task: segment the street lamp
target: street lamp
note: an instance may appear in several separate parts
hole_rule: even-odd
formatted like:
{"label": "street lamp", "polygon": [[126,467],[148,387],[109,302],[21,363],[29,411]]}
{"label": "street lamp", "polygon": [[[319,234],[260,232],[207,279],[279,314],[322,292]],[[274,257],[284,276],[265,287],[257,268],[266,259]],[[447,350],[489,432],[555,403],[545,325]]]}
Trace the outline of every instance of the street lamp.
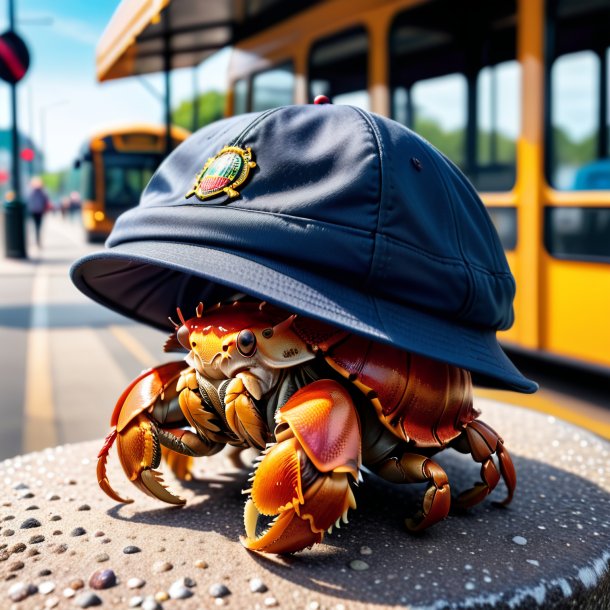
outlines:
{"label": "street lamp", "polygon": [[40,173],[44,173],[46,162],[46,115],[49,110],[56,107],[67,104],[69,100],[58,100],[45,105],[40,108],[40,129],[41,131],[40,136],[41,150],[40,169]]}

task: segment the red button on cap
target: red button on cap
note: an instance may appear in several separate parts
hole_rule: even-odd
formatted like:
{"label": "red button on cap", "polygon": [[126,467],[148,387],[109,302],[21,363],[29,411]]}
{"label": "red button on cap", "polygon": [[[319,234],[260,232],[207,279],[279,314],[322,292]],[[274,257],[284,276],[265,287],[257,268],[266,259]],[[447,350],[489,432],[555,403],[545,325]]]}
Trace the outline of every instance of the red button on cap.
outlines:
{"label": "red button on cap", "polygon": [[320,105],[327,104],[331,104],[331,101],[329,97],[325,95],[320,95],[316,96],[313,102],[315,104]]}

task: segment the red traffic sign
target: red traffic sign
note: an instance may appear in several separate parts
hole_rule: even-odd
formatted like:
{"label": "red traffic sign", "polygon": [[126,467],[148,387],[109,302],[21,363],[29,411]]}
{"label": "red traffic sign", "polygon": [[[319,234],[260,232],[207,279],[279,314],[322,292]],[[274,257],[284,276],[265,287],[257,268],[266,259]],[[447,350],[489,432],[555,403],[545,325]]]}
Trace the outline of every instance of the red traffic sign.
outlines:
{"label": "red traffic sign", "polygon": [[27,162],[31,162],[34,160],[35,156],[35,151],[31,148],[25,148],[20,151],[20,155],[21,159]]}
{"label": "red traffic sign", "polygon": [[0,79],[12,84],[19,82],[25,75],[29,66],[30,61],[30,57],[28,49],[23,39],[14,32],[9,30],[0,35]]}

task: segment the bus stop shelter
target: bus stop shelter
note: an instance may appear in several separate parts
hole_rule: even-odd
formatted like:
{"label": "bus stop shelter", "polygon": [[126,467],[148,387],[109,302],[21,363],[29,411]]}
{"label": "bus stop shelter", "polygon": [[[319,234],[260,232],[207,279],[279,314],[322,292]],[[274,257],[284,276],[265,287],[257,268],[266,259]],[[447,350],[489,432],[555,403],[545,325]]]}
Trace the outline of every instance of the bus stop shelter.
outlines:
{"label": "bus stop shelter", "polygon": [[193,2],[189,0],[123,0],[113,15],[97,46],[96,55],[96,71],[99,82],[126,77],[162,72],[164,76],[164,115],[168,134],[171,121],[171,87],[170,74],[173,69],[193,67],[222,48],[233,45],[314,5],[318,1],[292,0],[286,3],[279,0],[220,0],[213,2]]}

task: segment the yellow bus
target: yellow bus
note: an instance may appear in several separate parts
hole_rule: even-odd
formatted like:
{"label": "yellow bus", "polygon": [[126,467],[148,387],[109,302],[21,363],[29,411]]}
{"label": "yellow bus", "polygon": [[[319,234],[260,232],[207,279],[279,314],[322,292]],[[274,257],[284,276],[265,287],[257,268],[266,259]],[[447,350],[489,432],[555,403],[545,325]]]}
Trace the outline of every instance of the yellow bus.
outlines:
{"label": "yellow bus", "polygon": [[[109,234],[117,217],[123,212],[137,204],[142,191],[166,154],[165,126],[143,124],[112,128],[96,133],[88,139],[81,149],[75,163],[75,175],[72,180],[76,190],[80,193],[82,202],[82,219],[87,238],[91,242],[105,239]],[[171,131],[172,145],[174,147],[187,138],[190,132],[174,126]]]}
{"label": "yellow bus", "polygon": [[310,102],[318,94],[328,95],[334,103],[351,103],[390,117],[418,131],[457,163],[479,190],[500,235],[518,287],[515,326],[500,336],[505,345],[607,368],[610,364],[610,8],[609,0],[478,0],[466,1],[444,0],[334,0],[320,3],[235,45],[229,76],[228,114],[257,111],[281,104]]}

